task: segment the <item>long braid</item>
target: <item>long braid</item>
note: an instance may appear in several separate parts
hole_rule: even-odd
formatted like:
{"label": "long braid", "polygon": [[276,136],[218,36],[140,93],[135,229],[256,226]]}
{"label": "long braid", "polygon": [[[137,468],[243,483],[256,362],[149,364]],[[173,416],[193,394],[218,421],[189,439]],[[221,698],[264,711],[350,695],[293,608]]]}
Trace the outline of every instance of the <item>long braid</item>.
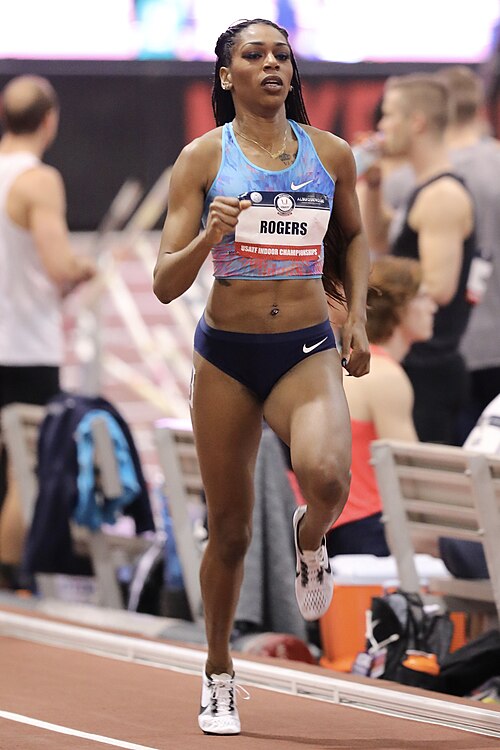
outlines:
{"label": "long braid", "polygon": [[[220,126],[232,121],[236,115],[231,91],[222,89],[220,77],[220,68],[230,66],[233,48],[239,33],[251,25],[262,24],[271,26],[278,30],[288,42],[288,31],[271,21],[266,19],[243,19],[233,24],[219,36],[215,48],[216,60],[212,92],[212,104],[216,125]],[[342,291],[345,274],[345,260],[347,248],[347,240],[333,210],[324,240],[324,263],[322,281],[326,294],[334,300],[344,303],[346,298]],[[289,50],[293,71],[290,91],[285,101],[285,109],[287,118],[303,124],[310,124],[302,93],[302,86],[297,64],[292,50]]]}

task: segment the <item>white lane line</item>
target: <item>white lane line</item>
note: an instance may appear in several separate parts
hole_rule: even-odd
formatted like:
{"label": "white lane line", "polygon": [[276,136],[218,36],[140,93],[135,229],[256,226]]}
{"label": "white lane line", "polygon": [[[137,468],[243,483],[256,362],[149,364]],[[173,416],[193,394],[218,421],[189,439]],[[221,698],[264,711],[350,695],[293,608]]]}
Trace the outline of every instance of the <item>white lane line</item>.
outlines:
{"label": "white lane line", "polygon": [[88,733],[54,724],[42,721],[15,713],[0,711],[0,718],[37,727],[58,733],[82,738],[96,742],[130,750],[157,750],[159,749],[123,741],[99,735]]}

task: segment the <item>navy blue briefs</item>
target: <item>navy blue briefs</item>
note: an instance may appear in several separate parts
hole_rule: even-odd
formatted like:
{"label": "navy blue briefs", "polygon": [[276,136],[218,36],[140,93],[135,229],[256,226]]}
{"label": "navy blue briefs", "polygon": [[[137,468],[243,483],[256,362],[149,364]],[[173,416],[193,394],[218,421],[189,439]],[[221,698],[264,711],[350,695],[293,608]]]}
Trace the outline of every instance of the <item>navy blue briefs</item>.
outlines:
{"label": "navy blue briefs", "polygon": [[311,327],[282,333],[260,334],[228,332],[210,327],[202,316],[197,326],[194,339],[194,349],[205,359],[252,391],[262,402],[266,400],[277,381],[303,359],[324,350],[335,348],[336,344],[334,335],[328,320]]}

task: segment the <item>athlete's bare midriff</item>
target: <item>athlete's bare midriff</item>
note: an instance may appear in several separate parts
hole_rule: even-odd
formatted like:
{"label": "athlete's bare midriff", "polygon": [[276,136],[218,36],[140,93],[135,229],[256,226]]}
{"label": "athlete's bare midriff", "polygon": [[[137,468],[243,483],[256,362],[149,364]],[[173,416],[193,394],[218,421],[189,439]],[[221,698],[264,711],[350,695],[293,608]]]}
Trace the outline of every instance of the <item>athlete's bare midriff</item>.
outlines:
{"label": "athlete's bare midriff", "polygon": [[[305,328],[324,321],[328,316],[326,299],[321,279],[238,280],[234,279],[223,279],[214,281],[206,308],[205,315],[208,325],[223,330],[246,333],[277,333]],[[273,308],[280,310],[277,314],[271,314]]]}

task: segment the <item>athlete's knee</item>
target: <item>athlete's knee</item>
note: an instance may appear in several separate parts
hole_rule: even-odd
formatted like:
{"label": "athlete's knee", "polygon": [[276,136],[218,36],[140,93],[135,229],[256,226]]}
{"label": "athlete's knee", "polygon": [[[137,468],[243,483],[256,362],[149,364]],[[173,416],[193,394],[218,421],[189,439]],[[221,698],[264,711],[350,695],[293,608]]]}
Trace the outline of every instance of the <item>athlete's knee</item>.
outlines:
{"label": "athlete's knee", "polygon": [[326,508],[333,510],[343,507],[348,497],[350,484],[350,476],[349,467],[343,462],[332,457],[320,459],[312,465],[303,468],[297,477],[303,493],[307,500],[322,505]]}
{"label": "athlete's knee", "polygon": [[213,545],[214,553],[221,562],[226,565],[236,565],[243,560],[250,544],[252,533],[251,525],[243,523],[237,524],[220,522],[213,524],[209,524],[209,545]]}

